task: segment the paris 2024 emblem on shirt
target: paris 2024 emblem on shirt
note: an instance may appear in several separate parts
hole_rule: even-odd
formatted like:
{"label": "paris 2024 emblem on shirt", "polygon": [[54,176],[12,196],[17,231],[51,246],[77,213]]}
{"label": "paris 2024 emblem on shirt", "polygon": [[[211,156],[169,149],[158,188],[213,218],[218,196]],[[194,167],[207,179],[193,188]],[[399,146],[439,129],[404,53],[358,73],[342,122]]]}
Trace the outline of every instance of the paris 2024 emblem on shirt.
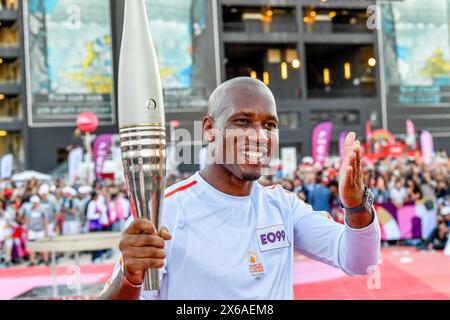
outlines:
{"label": "paris 2024 emblem on shirt", "polygon": [[261,262],[260,261],[259,256],[256,252],[250,251],[248,253],[249,271],[252,276],[257,277],[262,276],[264,273],[264,268]]}

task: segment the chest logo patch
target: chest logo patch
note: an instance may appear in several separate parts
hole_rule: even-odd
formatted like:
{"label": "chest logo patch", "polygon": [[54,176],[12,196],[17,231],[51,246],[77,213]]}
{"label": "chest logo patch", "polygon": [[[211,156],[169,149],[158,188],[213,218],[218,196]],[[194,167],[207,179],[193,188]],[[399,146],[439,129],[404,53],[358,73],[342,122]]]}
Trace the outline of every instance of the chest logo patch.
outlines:
{"label": "chest logo patch", "polygon": [[288,247],[291,245],[289,241],[283,224],[277,225],[270,227],[259,229],[256,230],[256,235],[258,244],[261,252],[283,248]]}
{"label": "chest logo patch", "polygon": [[255,277],[262,276],[264,273],[264,268],[261,262],[257,253],[252,251],[249,251],[248,253],[249,271],[251,275]]}

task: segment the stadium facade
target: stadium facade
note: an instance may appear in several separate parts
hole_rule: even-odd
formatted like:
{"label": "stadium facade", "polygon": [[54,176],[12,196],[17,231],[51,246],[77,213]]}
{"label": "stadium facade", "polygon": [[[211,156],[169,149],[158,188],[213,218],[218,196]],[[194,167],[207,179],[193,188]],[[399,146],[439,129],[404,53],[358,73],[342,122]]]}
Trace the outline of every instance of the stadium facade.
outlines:
{"label": "stadium facade", "polygon": [[[168,122],[194,133],[193,121],[202,119],[206,111],[207,98],[218,83],[237,76],[253,76],[267,83],[276,96],[280,121],[280,147],[295,147],[299,158],[311,154],[311,132],[316,123],[327,120],[333,121],[333,139],[331,143],[331,155],[338,155],[338,136],[341,131],[355,130],[361,139],[365,139],[365,122],[370,119],[373,128],[386,128],[399,137],[406,135],[405,119],[413,119],[417,131],[427,129],[435,138],[435,147],[450,150],[450,40],[450,0],[381,2],[381,19],[376,19],[375,1],[345,0],[147,0],[150,23],[159,58]],[[117,75],[124,1],[114,0],[29,0],[17,2],[17,8],[1,8],[0,15],[1,28],[11,28],[10,32],[0,36],[0,56],[4,65],[11,65],[18,77],[0,82],[0,154],[14,153],[17,169],[29,168],[49,172],[65,162],[68,145],[82,145],[82,137],[75,127],[76,116],[83,111],[94,111],[99,115],[100,125],[96,133],[110,132],[117,133]],[[197,153],[202,142],[198,140],[189,142]],[[195,166],[181,166],[182,171],[195,170]],[[0,77],[10,77],[7,69]]]}

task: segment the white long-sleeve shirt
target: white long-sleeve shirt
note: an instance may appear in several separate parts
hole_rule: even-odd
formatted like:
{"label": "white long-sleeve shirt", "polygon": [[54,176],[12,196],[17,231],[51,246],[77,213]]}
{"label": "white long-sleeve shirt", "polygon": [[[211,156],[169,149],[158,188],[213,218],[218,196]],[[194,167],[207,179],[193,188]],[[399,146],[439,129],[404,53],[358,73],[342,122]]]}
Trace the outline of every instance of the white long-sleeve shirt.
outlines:
{"label": "white long-sleeve shirt", "polygon": [[101,212],[98,205],[96,201],[92,200],[88,203],[86,217],[87,215],[87,220],[99,220],[101,217]]}
{"label": "white long-sleeve shirt", "polygon": [[[362,275],[367,273],[369,267],[377,264],[380,250],[380,230],[377,218],[368,226],[362,229],[356,229],[334,222],[328,213],[314,211],[294,194],[285,191],[279,186],[264,188],[258,183],[254,183],[250,196],[241,197],[231,196],[219,191],[210,185],[198,173],[190,178],[166,189],[163,207],[162,225],[167,227],[173,236],[172,240],[166,242],[166,256],[165,265],[161,270],[161,289],[159,293],[142,291],[140,299],[293,299],[293,271],[295,251],[341,269],[350,275]],[[106,284],[107,288],[122,266],[117,262],[112,279]]]}

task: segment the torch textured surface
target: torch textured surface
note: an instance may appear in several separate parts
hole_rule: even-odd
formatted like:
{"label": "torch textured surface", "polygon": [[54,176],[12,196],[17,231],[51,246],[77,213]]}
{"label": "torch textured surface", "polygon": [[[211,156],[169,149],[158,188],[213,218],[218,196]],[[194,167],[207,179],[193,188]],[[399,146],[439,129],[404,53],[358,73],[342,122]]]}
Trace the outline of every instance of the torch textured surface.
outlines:
{"label": "torch textured surface", "polygon": [[[138,217],[148,219],[159,229],[160,217],[165,185],[165,127],[156,125],[154,126],[146,126],[125,128],[120,130],[121,151],[125,177],[127,184],[131,204],[135,209]],[[146,290],[155,290],[159,288],[159,280],[157,269],[152,269],[150,275],[146,274],[145,281]]]}

